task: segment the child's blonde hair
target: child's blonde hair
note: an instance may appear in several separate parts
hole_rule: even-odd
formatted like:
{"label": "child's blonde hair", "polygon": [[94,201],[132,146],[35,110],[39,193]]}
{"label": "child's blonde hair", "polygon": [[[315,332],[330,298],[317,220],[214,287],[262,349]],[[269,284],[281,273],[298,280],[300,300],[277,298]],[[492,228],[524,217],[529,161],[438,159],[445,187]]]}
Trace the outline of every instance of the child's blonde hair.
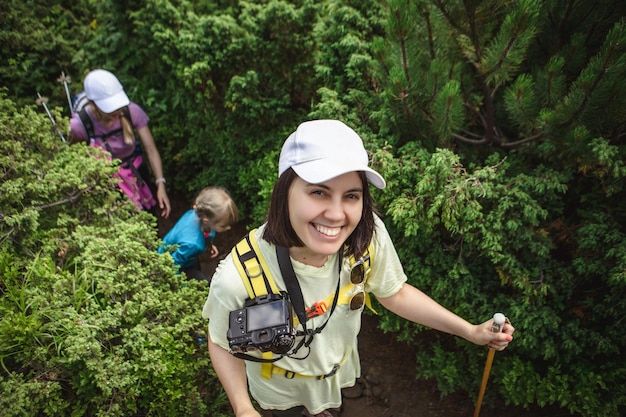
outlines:
{"label": "child's blonde hair", "polygon": [[[117,111],[112,113],[104,113],[94,102],[90,100],[94,116],[100,124],[106,125],[112,122],[117,117]],[[135,143],[134,138],[133,127],[130,121],[126,118],[123,112],[120,117],[124,141],[127,145],[131,145]]]}
{"label": "child's blonde hair", "polygon": [[195,200],[195,211],[198,217],[204,217],[208,218],[210,222],[221,222],[225,225],[232,225],[238,221],[239,214],[237,206],[225,188],[217,186],[209,186],[200,191]]}

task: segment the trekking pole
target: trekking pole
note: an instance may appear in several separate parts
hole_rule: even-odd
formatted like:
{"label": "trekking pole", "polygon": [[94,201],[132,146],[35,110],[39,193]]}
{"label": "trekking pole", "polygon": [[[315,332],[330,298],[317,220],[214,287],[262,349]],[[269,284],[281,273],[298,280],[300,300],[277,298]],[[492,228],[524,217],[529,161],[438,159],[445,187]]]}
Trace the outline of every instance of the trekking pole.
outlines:
{"label": "trekking pole", "polygon": [[66,76],[64,72],[62,72],[60,77],[57,80],[58,82],[63,84],[66,94],[68,102],[70,113],[71,115],[72,109],[72,105],[68,84],[71,83],[71,78],[70,76]]}
{"label": "trekking pole", "polygon": [[44,108],[54,128],[55,127],[57,131],[57,132],[64,143],[66,140],[57,125],[47,106],[48,98],[46,97],[41,96],[39,92],[37,92],[38,98],[35,102],[39,105],[43,105]]}
{"label": "trekking pole", "polygon": [[[474,414],[473,417],[478,417],[479,415],[486,387],[495,353],[495,349],[489,347],[489,349],[483,375],[480,389]],[[497,333],[501,332],[506,319],[503,313],[495,313],[493,317],[494,321],[490,330]]]}

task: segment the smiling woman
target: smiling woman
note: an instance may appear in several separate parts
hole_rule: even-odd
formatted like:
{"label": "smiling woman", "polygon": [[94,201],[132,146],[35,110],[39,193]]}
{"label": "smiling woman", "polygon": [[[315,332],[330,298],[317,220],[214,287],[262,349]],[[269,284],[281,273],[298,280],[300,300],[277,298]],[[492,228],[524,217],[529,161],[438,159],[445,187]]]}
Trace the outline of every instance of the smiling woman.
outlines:
{"label": "smiling woman", "polygon": [[363,209],[362,198],[362,181],[355,171],[338,176],[322,184],[310,184],[297,176],[293,182],[288,202],[290,222],[295,232],[301,239],[304,246],[290,248],[291,257],[303,263],[321,267],[327,261],[329,256],[338,252],[343,244],[356,228],[360,220]]}
{"label": "smiling woman", "polygon": [[[385,182],[380,174],[368,167],[368,155],[358,134],[342,122],[335,120],[317,120],[302,123],[283,145],[279,163],[279,176],[273,191],[266,223],[254,231],[255,252],[263,259],[262,268],[274,278],[277,291],[272,293],[272,299],[283,298],[288,303],[293,300],[298,321],[292,311],[294,348],[286,352],[273,350],[264,343],[255,344],[254,334],[230,320],[232,311],[245,318],[257,304],[266,303],[268,298],[248,293],[255,277],[249,274],[246,288],[232,257],[224,259],[213,278],[211,288],[202,315],[209,320],[209,350],[214,368],[228,396],[237,417],[260,416],[248,394],[248,390],[259,405],[275,417],[332,416],[342,404],[342,389],[354,386],[362,371],[357,345],[362,313],[371,292],[386,309],[410,320],[466,339],[474,343],[504,349],[512,339],[513,327],[507,323],[502,334],[490,332],[491,320],[478,325],[473,325],[444,308],[415,287],[409,285],[390,237],[381,219],[376,215],[369,185],[385,188]],[[244,357],[230,354],[229,336],[240,333],[252,336]],[[302,301],[307,311],[330,299],[329,309],[321,309],[319,314],[304,316],[299,312]]]}

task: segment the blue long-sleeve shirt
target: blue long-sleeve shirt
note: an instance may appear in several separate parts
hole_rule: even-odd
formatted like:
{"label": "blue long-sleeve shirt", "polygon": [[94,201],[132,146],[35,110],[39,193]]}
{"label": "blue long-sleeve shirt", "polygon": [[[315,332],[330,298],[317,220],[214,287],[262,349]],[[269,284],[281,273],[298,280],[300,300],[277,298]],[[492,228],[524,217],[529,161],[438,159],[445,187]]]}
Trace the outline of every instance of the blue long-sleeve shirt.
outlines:
{"label": "blue long-sleeve shirt", "polygon": [[215,232],[213,229],[207,238],[201,228],[200,220],[193,209],[186,211],[163,239],[164,244],[158,249],[158,253],[166,253],[166,246],[175,245],[179,246],[171,254],[175,264],[183,268],[189,267],[195,265],[199,258],[213,239]]}

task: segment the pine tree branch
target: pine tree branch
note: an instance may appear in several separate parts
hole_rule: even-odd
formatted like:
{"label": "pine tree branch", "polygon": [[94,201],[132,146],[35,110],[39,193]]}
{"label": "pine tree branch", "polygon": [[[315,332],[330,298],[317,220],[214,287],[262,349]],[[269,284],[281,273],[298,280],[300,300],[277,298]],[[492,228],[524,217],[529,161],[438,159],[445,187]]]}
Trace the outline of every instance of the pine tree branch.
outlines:
{"label": "pine tree branch", "polygon": [[562,127],[570,125],[584,110],[589,102],[591,96],[603,78],[606,73],[609,66],[608,62],[612,60],[615,50],[612,46],[607,52],[602,62],[602,66],[598,71],[598,73],[590,87],[586,90],[584,90],[584,95],[578,107],[566,121],[562,122],[559,126]]}
{"label": "pine tree branch", "polygon": [[483,126],[485,134],[485,139],[488,144],[492,144],[495,138],[493,134],[495,130],[495,113],[494,98],[493,91],[490,91],[489,88],[485,82],[484,76],[479,78],[482,85],[483,94],[485,99],[484,103],[485,113],[483,120]]}
{"label": "pine tree branch", "polygon": [[480,139],[476,140],[477,139],[472,139],[453,133],[452,135],[453,137],[461,142],[473,145],[483,145],[488,144],[487,140],[484,136]]}
{"label": "pine tree branch", "polygon": [[[504,149],[512,148],[541,138],[545,135],[542,133],[524,138],[513,142],[508,142],[506,137],[498,127],[493,122],[492,135],[481,135],[465,130],[461,130],[462,135],[455,133],[451,135],[456,139],[464,143],[475,145],[495,144],[495,145]],[[474,109],[468,103],[464,103],[464,106],[474,114],[479,120],[484,129],[486,130],[490,124],[483,113]],[[492,97],[491,93],[488,97]]]}
{"label": "pine tree branch", "polygon": [[83,192],[79,191],[70,195],[66,198],[61,200],[39,206],[33,206],[34,209],[44,209],[53,207],[61,205],[68,203],[72,203],[79,199]]}
{"label": "pine tree branch", "polygon": [[432,26],[432,23],[430,17],[430,15],[427,11],[424,15],[424,20],[426,24],[426,26],[428,37],[429,51],[431,59],[433,60],[436,58],[434,42]]}
{"label": "pine tree branch", "polygon": [[445,7],[445,2],[440,1],[438,0],[434,0],[433,3],[442,14],[448,23],[455,29],[460,32],[462,32],[460,26],[456,24],[456,23],[452,18],[452,17]]}
{"label": "pine tree branch", "polygon": [[[540,133],[535,135],[524,138],[517,141],[512,142],[508,142],[501,139],[506,138],[502,135],[496,135],[500,138],[495,144],[499,147],[503,149],[508,149],[516,147],[529,142],[535,141],[544,137],[544,133]],[[451,136],[461,142],[472,145],[487,145],[492,143],[488,141],[487,137],[485,136],[480,137],[480,139],[472,139],[455,133]],[[463,132],[467,134],[478,137],[479,136],[469,132]]]}
{"label": "pine tree branch", "polygon": [[12,226],[7,232],[0,236],[0,244],[2,244],[9,239],[9,238],[17,228],[16,226]]}
{"label": "pine tree branch", "polygon": [[461,129],[461,131],[464,135],[472,137],[476,138],[474,139],[479,139],[483,137],[483,136],[470,131],[464,130],[466,129]]}
{"label": "pine tree branch", "polygon": [[[407,46],[406,41],[407,36],[405,30],[401,30],[398,35],[400,46],[401,55],[403,70],[405,77],[407,81],[407,85],[411,84],[409,69],[408,58]],[[396,18],[400,28],[404,28],[404,23],[402,20],[402,16],[399,10],[396,10]]]}
{"label": "pine tree branch", "polygon": [[[38,210],[44,209],[61,205],[68,203],[72,203],[79,199],[82,193],[81,191],[74,193],[62,200],[56,201],[52,203],[46,204],[39,206],[34,206],[31,208]],[[0,236],[0,244],[7,240],[11,235],[17,228],[16,226],[10,228],[7,232]],[[4,213],[0,213],[0,218],[3,222],[6,217]]]}
{"label": "pine tree branch", "polygon": [[[475,23],[475,13],[470,13],[466,4],[465,6],[467,22],[468,22],[470,26],[469,35],[465,29],[455,21],[450,13],[445,6],[445,2],[438,0],[433,0],[433,4],[441,13],[451,28],[460,34],[464,34],[471,40],[473,48],[474,48],[473,59],[468,57],[468,59],[473,66],[478,70],[480,61],[481,60],[480,55],[482,55],[480,42],[478,41],[479,37],[476,30]],[[465,48],[457,41],[462,51]]]}
{"label": "pine tree branch", "polygon": [[482,49],[480,41],[480,37],[476,25],[476,8],[474,8],[470,11],[468,6],[470,6],[468,3],[464,1],[464,9],[466,12],[466,17],[470,27],[470,31],[471,35],[470,38],[472,41],[475,53],[475,59],[474,64],[478,67],[478,63],[480,63],[482,58]]}
{"label": "pine tree branch", "polygon": [[479,119],[479,122],[483,127],[485,129],[487,125],[487,122],[484,116],[481,111],[478,111],[473,108],[469,103],[465,102],[464,106]]}
{"label": "pine tree branch", "polygon": [[[497,63],[490,70],[483,75],[487,78],[501,68],[505,60],[512,48],[515,42],[519,38],[516,36],[511,36],[500,56]],[[495,90],[498,86],[496,85]]]}
{"label": "pine tree branch", "polygon": [[513,142],[506,142],[501,144],[500,147],[504,149],[507,149],[519,146],[520,145],[527,143],[543,138],[545,135],[542,133],[540,133],[535,135],[527,137],[523,139]]}

